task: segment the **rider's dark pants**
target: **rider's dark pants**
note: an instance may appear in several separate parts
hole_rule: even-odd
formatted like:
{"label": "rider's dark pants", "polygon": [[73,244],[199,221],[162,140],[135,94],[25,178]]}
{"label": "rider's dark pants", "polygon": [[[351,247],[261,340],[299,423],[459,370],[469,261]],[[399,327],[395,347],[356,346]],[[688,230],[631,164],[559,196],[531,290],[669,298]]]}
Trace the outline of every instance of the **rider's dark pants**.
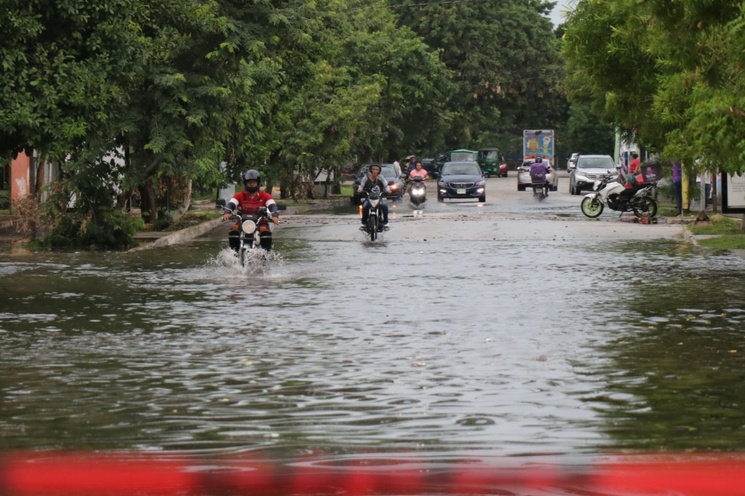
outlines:
{"label": "rider's dark pants", "polygon": [[272,238],[271,234],[267,235],[264,235],[260,236],[260,247],[267,251],[270,251],[272,247]]}
{"label": "rider's dark pants", "polygon": [[[367,224],[369,213],[370,208],[369,201],[366,200],[363,205],[362,220],[362,224]],[[379,206],[381,208],[383,215],[383,223],[386,224],[388,223],[388,206],[385,200],[381,200]]]}

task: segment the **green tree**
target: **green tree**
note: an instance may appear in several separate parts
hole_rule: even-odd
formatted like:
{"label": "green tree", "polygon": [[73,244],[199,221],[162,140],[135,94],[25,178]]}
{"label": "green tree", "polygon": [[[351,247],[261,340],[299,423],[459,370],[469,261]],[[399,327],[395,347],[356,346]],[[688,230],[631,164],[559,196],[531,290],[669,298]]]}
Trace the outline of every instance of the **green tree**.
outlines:
{"label": "green tree", "polygon": [[536,1],[527,2],[515,0],[496,2],[419,2],[408,0],[396,6],[401,25],[408,26],[422,37],[426,43],[441,52],[441,59],[452,72],[452,81],[455,87],[447,102],[448,110],[453,114],[448,131],[448,146],[480,144],[482,133],[492,136],[505,131],[517,134],[524,128],[553,127],[564,119],[566,108],[564,97],[559,85],[562,79],[562,65],[559,55],[559,45],[546,14],[552,5],[548,2]]}
{"label": "green tree", "polygon": [[442,105],[448,82],[444,66],[433,52],[411,31],[398,29],[394,17],[384,2],[262,2],[255,5],[234,4],[229,13],[243,27],[242,32],[251,33],[263,30],[261,47],[276,65],[277,77],[270,86],[274,99],[262,123],[261,136],[242,145],[233,175],[247,162],[264,168],[270,184],[277,180],[292,194],[308,193],[299,191],[308,184],[297,184],[298,180],[310,180],[323,168],[335,168],[351,159],[386,159],[415,143],[436,140],[442,133]]}
{"label": "green tree", "polygon": [[567,20],[564,52],[570,67],[573,96],[584,94],[603,104],[605,115],[639,142],[672,158],[681,159],[690,167],[696,158],[730,171],[741,170],[745,156],[743,78],[743,31],[745,15],[740,2],[725,0],[701,2],[695,0],[634,2],[630,0],[612,0],[601,2],[581,0]]}
{"label": "green tree", "polygon": [[614,154],[615,130],[612,125],[604,121],[595,113],[587,103],[575,102],[570,107],[568,120],[566,126],[566,132],[569,149],[584,153],[608,154],[612,156]]}

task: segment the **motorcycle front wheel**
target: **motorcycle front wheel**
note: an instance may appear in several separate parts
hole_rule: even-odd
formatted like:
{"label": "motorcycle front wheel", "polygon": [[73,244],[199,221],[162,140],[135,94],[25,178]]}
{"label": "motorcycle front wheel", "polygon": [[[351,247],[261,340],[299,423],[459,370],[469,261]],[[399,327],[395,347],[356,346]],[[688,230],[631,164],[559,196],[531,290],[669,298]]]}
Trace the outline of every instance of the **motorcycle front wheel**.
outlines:
{"label": "motorcycle front wheel", "polygon": [[644,196],[635,201],[632,207],[634,214],[639,218],[645,216],[650,218],[654,218],[657,214],[658,208],[657,202],[652,198],[647,196]]}
{"label": "motorcycle front wheel", "polygon": [[599,201],[595,198],[591,198],[585,197],[581,203],[581,209],[583,214],[589,218],[597,218],[602,214],[604,207],[603,203]]}
{"label": "motorcycle front wheel", "polygon": [[368,225],[368,229],[371,241],[375,241],[377,239],[378,231],[378,222],[377,213],[371,212],[369,216]]}

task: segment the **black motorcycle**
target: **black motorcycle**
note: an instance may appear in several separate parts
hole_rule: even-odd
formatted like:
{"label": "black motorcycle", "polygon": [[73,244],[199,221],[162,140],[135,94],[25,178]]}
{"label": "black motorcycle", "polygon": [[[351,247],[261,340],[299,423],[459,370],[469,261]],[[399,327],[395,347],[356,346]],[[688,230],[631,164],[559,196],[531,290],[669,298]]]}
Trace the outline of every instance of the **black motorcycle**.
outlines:
{"label": "black motorcycle", "polygon": [[249,250],[259,247],[268,252],[272,249],[272,230],[274,225],[269,215],[266,207],[260,207],[256,215],[235,214],[230,218],[235,221],[229,232],[228,237],[229,246],[238,254],[242,265],[245,265],[248,258],[247,254]]}
{"label": "black motorcycle", "polygon": [[360,226],[360,230],[364,232],[369,236],[371,241],[375,241],[377,239],[379,232],[387,229],[387,226],[384,226],[383,221],[383,211],[380,204],[382,200],[382,194],[378,186],[374,186],[366,195],[366,200],[362,200],[368,202],[369,206],[369,213],[366,225]]}
{"label": "black motorcycle", "polygon": [[545,179],[534,180],[532,181],[533,195],[535,197],[540,201],[544,200],[548,196],[548,192],[550,187],[548,181],[544,178]]}

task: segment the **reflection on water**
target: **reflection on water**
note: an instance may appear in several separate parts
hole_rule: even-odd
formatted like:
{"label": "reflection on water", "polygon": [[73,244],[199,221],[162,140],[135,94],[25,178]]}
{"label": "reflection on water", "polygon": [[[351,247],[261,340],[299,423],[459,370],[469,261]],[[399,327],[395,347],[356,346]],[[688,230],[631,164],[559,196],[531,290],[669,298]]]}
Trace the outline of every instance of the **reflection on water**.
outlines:
{"label": "reflection on water", "polygon": [[745,393],[739,385],[745,378],[745,299],[743,295],[743,266],[739,259],[726,256],[678,256],[675,245],[666,250],[650,250],[648,246],[640,246],[643,256],[635,256],[608,275],[629,282],[620,290],[619,299],[624,312],[612,330],[613,336],[598,349],[608,360],[603,368],[594,364],[591,371],[605,382],[604,391],[590,393],[585,399],[606,418],[603,429],[609,436],[608,446],[655,450],[661,449],[740,450],[745,444],[745,435],[741,427],[745,422]]}
{"label": "reflection on water", "polygon": [[0,448],[167,449],[203,453],[260,452],[276,458],[322,453],[332,457],[361,452],[414,453],[425,456],[579,455],[626,447],[664,449],[735,449],[743,446],[743,372],[743,263],[735,257],[698,255],[675,242],[582,244],[556,236],[545,242],[424,240],[366,242],[356,239],[323,241],[275,240],[277,254],[243,269],[229,251],[212,241],[136,254],[52,254],[0,262],[0,351],[1,375]]}

